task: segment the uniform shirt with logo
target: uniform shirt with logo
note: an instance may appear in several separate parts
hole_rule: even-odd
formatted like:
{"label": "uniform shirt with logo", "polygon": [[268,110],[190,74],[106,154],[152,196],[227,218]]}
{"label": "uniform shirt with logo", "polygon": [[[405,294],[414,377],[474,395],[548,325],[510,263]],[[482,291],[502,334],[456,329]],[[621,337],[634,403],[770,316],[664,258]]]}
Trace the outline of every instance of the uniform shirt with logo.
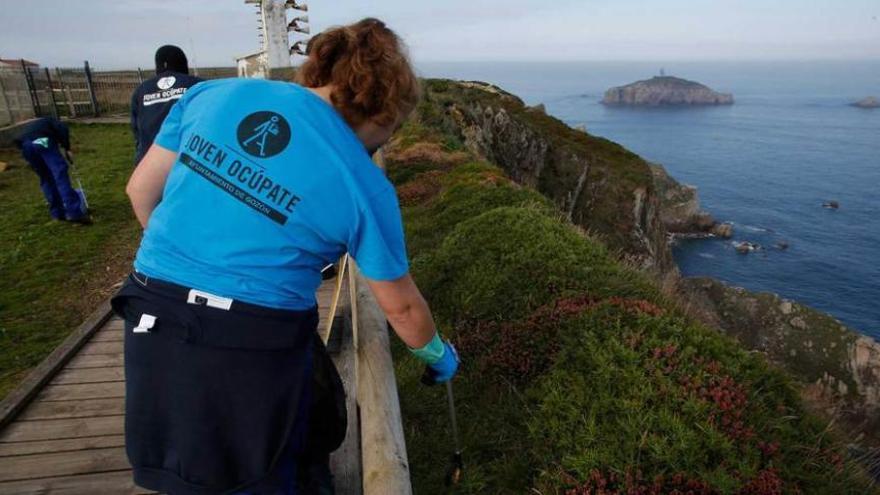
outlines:
{"label": "uniform shirt with logo", "polygon": [[408,266],[399,206],[394,188],[371,160],[357,136],[333,107],[308,90],[291,83],[250,79],[231,79],[206,82],[193,87],[172,109],[154,143],[179,154],[168,176],[162,199],[151,215],[135,262],[135,269],[147,275],[221,296],[270,307],[299,310],[315,306],[315,291],[321,282],[320,269],[347,251],[355,258],[364,276],[376,280],[394,280],[408,273]]}
{"label": "uniform shirt with logo", "polygon": [[162,124],[172,107],[186,92],[189,88],[202,81],[200,78],[181,73],[170,71],[166,71],[143,82],[133,93],[131,103],[131,126],[134,134],[136,151],[135,165],[141,160],[151,145]]}

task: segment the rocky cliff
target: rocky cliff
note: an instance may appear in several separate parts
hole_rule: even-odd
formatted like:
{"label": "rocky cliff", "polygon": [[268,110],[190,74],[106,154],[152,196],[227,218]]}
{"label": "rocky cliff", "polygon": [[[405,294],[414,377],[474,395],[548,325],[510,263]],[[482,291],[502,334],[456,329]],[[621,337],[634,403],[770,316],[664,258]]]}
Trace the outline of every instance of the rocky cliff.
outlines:
{"label": "rocky cliff", "polygon": [[602,101],[604,105],[651,106],[678,105],[727,105],[733,103],[733,95],[726,93],[719,93],[700,83],[670,76],[657,76],[647,80],[638,81],[624,86],[616,87],[607,90]]}
{"label": "rocky cliff", "polygon": [[[675,280],[677,272],[667,240],[668,233],[708,232],[729,237],[729,225],[716,223],[700,207],[696,188],[678,183],[660,166],[649,163],[615,143],[569,127],[546,114],[541,107],[527,107],[520,99],[489,83],[440,80],[425,81],[425,98],[416,118],[428,129],[439,130],[438,134],[419,138],[445,141],[450,148],[461,147],[498,165],[517,183],[533,187],[552,200],[568,219],[590,232],[632,264]],[[745,347],[762,352],[805,385],[806,396],[821,409],[845,411],[843,420],[856,435],[880,424],[880,348],[870,339],[858,335],[827,315],[770,294],[758,294],[729,287],[710,279],[680,281],[680,304],[692,307],[704,322],[739,339]],[[430,163],[438,160],[419,156],[407,161]]]}
{"label": "rocky cliff", "polygon": [[[425,102],[386,148],[387,169],[401,202],[413,275],[446,335],[455,342],[467,363],[455,380],[460,414],[468,419],[460,436],[468,455],[468,471],[455,491],[462,493],[863,493],[866,481],[857,465],[848,463],[836,429],[805,410],[789,378],[718,331],[687,317],[671,295],[630,263],[620,263],[621,255],[659,267],[657,253],[668,255],[662,213],[664,198],[647,163],[623,148],[568,127],[492,85],[427,80]],[[402,346],[397,346],[396,368],[415,490],[422,494],[446,493],[440,469],[447,454],[435,447],[448,437],[448,419],[436,413],[437,393],[419,384],[421,368]],[[682,202],[695,206],[695,195],[682,192]],[[687,190],[670,182],[665,188]]]}
{"label": "rocky cliff", "polygon": [[702,210],[700,204],[696,187],[680,183],[670,176],[663,166],[658,164],[650,164],[656,191],[661,201],[661,220],[668,232],[676,234],[681,233],[693,233],[709,231],[716,223],[710,214]]}
{"label": "rocky cliff", "polygon": [[880,443],[880,343],[845,327],[842,323],[828,315],[770,293],[759,293],[729,286],[710,278],[686,278],[679,281],[682,299],[692,312],[705,323],[721,330],[737,339],[745,347],[765,354],[769,360],[784,368],[804,385],[803,395],[809,402],[829,415],[840,419],[855,439],[864,434],[873,446]]}
{"label": "rocky cliff", "polygon": [[600,237],[632,263],[644,269],[664,274],[676,271],[666,239],[666,230],[660,217],[660,204],[650,168],[644,160],[615,143],[571,128],[557,119],[546,115],[541,107],[528,107],[518,98],[492,85],[479,82],[460,83],[443,80],[430,80],[425,83],[425,101],[420,108],[419,118],[429,125],[441,128],[458,138],[466,148],[503,168],[511,178],[522,184],[534,187],[556,203],[573,222]]}

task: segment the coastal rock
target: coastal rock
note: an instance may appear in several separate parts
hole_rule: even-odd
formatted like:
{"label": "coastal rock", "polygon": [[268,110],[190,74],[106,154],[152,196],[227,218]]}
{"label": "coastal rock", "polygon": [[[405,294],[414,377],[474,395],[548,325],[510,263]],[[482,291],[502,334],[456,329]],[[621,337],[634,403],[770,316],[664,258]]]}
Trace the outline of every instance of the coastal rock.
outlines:
{"label": "coastal rock", "polygon": [[656,76],[648,80],[638,81],[624,86],[616,87],[607,90],[602,101],[604,105],[649,106],[686,105],[728,105],[734,102],[732,95],[727,93],[719,93],[700,83],[670,76]]}
{"label": "coastal rock", "polygon": [[542,103],[528,108],[529,111],[544,114],[547,114],[545,105]]}
{"label": "coastal rock", "polygon": [[453,130],[470,151],[498,165],[514,181],[533,187],[555,202],[573,223],[602,236],[611,248],[620,250],[625,258],[636,266],[664,276],[677,272],[666,237],[666,230],[661,219],[661,206],[648,164],[641,158],[615,143],[572,128],[555,118],[527,107],[520,99],[493,86],[472,81],[464,84],[447,80],[433,80],[426,85],[425,100],[443,111],[421,118],[430,119],[430,124]]}
{"label": "coastal rock", "polygon": [[792,301],[785,300],[774,294],[753,292],[726,285],[713,278],[681,278],[678,289],[681,299],[687,302],[693,315],[707,324],[720,329],[740,342],[746,348],[764,353],[770,361],[782,367],[804,385],[804,396],[811,405],[824,412],[838,415],[854,439],[864,433],[872,446],[880,445],[880,343],[846,327],[833,317]]}
{"label": "coastal rock", "polygon": [[701,209],[696,187],[679,183],[671,177],[662,165],[656,164],[650,164],[654,184],[661,203],[661,219],[667,231],[674,234],[709,233],[716,223],[712,216]]}
{"label": "coastal rock", "polygon": [[720,223],[713,226],[709,232],[716,236],[727,239],[731,238],[733,235],[733,225],[729,223]]}
{"label": "coastal rock", "polygon": [[858,101],[851,104],[853,106],[867,109],[880,108],[880,99],[872,96],[867,97],[862,99]]}
{"label": "coastal rock", "polygon": [[748,241],[738,242],[734,243],[734,247],[737,252],[741,254],[747,254],[754,251],[760,250],[762,248],[759,244]]}

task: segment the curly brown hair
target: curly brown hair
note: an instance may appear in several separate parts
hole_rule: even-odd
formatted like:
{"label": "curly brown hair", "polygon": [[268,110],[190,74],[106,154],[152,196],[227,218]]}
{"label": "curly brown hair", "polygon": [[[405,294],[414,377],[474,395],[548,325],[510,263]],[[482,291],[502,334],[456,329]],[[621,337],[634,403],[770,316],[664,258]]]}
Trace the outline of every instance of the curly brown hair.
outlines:
{"label": "curly brown hair", "polygon": [[416,106],[420,94],[419,83],[408,59],[405,46],[399,36],[378,19],[367,18],[353,24],[331,28],[319,34],[310,41],[307,49],[308,59],[297,72],[296,82],[310,88],[332,85],[331,102],[353,128],[369,120],[380,126],[389,126],[409,115]]}

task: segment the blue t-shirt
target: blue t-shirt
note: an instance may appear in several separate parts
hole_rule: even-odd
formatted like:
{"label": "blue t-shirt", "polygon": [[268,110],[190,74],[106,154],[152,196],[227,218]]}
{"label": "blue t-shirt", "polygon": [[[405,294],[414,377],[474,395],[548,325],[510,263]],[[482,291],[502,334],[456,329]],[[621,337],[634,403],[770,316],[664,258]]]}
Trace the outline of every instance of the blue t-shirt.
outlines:
{"label": "blue t-shirt", "polygon": [[370,158],[356,135],[333,107],[307,89],[290,83],[250,79],[230,79],[198,83],[170,111],[154,143],[179,154],[169,174],[161,201],[151,215],[135,261],[135,269],[147,275],[221,296],[274,308],[305,309],[315,306],[315,292],[321,282],[320,269],[349,251],[367,279],[394,280],[408,273],[408,266],[399,206],[394,188]]}

